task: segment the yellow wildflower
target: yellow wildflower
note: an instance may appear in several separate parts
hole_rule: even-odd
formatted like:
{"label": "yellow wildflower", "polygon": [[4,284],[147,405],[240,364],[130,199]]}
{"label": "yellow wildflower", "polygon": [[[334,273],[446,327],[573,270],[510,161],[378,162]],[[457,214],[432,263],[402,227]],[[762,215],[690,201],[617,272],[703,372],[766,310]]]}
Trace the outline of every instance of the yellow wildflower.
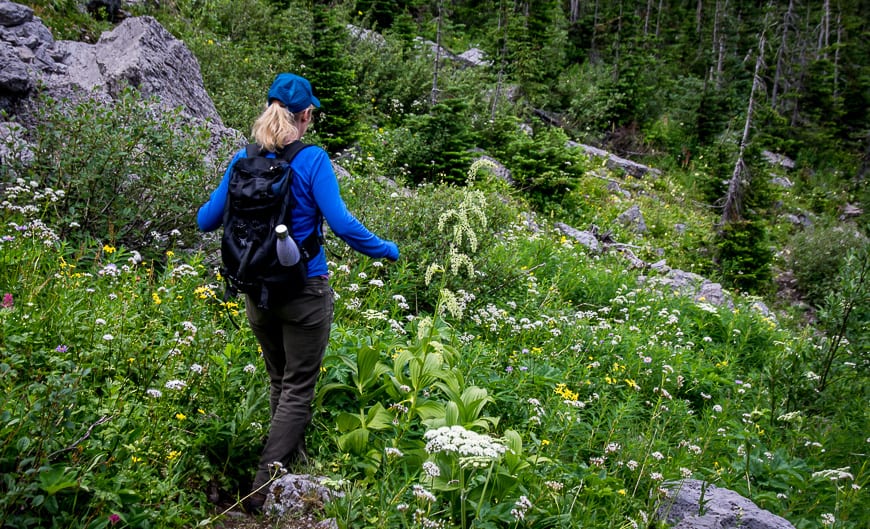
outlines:
{"label": "yellow wildflower", "polygon": [[117,249],[113,246],[109,245],[104,245],[103,248],[104,253],[110,254],[115,252],[116,250]]}
{"label": "yellow wildflower", "polygon": [[178,413],[174,416],[180,421],[182,421],[186,419],[188,417],[182,413]]}

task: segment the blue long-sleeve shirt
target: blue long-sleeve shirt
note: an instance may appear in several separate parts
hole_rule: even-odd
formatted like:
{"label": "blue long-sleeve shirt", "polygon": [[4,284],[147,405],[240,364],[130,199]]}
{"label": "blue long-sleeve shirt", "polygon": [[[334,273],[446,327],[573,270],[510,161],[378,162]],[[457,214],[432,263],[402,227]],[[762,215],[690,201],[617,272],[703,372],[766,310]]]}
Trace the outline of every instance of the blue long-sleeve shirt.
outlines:
{"label": "blue long-sleeve shirt", "polygon": [[[320,229],[318,222],[320,212],[334,233],[355,250],[370,257],[398,260],[399,250],[395,243],[381,239],[372,233],[349,212],[340,194],[338,181],[327,153],[317,146],[309,146],[298,153],[291,164],[295,175],[291,188],[297,206],[292,211],[292,237],[298,242],[302,241],[316,229]],[[222,226],[224,210],[227,202],[230,176],[236,161],[247,156],[243,148],[231,160],[220,184],[212,193],[208,201],[199,208],[197,216],[198,228],[203,231],[213,231]],[[308,262],[309,277],[328,274],[325,252],[321,247],[319,254]]]}

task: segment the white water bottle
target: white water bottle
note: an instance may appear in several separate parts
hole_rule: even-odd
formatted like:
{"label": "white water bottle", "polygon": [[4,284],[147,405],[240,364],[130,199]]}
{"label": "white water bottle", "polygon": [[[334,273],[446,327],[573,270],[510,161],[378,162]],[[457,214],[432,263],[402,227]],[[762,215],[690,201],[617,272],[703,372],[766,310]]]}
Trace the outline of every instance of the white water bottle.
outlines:
{"label": "white water bottle", "polygon": [[284,266],[294,266],[300,259],[300,254],[297,246],[294,240],[289,235],[287,227],[282,224],[275,227],[277,238],[276,249],[279,262]]}

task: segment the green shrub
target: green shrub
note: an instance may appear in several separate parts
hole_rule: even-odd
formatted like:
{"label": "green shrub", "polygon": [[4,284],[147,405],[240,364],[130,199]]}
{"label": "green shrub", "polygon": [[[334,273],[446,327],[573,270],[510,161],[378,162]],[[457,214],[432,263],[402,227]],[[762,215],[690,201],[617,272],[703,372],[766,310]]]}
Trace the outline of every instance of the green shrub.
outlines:
{"label": "green shrub", "polygon": [[177,113],[163,113],[152,109],[152,101],[144,100],[128,88],[113,107],[91,99],[72,105],[43,99],[37,126],[33,132],[33,163],[8,165],[0,168],[0,182],[8,194],[15,190],[21,201],[33,199],[40,202],[39,219],[58,230],[58,236],[75,244],[92,238],[108,244],[121,244],[140,250],[153,249],[150,255],[160,255],[170,244],[189,246],[195,243],[195,227],[191,220],[191,211],[201,200],[207,171],[203,161],[208,139],[207,131]]}
{"label": "green shrub", "polygon": [[837,226],[820,226],[800,231],[794,234],[782,254],[785,267],[793,271],[799,290],[805,295],[807,302],[816,307],[821,306],[827,294],[837,287],[839,280],[839,272],[846,257],[851,250],[858,250],[870,244],[867,237],[848,224]]}

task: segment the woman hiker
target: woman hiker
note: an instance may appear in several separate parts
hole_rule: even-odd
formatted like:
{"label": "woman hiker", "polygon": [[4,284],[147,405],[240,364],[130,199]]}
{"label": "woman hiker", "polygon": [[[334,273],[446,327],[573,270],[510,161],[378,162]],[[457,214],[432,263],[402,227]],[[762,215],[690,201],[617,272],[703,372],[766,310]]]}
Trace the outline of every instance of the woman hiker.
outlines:
{"label": "woman hiker", "polygon": [[[272,464],[278,462],[285,466],[305,457],[304,433],[311,419],[311,407],[315,386],[328,340],[333,316],[333,292],[328,282],[329,273],[323,247],[308,263],[308,280],[300,294],[267,309],[260,307],[249,295],[246,299],[246,314],[252,330],[261,347],[270,382],[270,430],[245,507],[252,514],[263,510]],[[399,251],[395,243],[381,239],[372,233],[350,213],[341,197],[338,182],[327,153],[317,146],[309,146],[297,153],[290,164],[295,174],[290,190],[296,203],[292,211],[292,238],[302,242],[315,230],[321,230],[321,219],[325,219],[333,232],[353,249],[370,257],[398,261]],[[307,79],[290,73],[280,73],[269,88],[266,109],[253,124],[252,133],[255,142],[267,152],[280,154],[285,147],[303,137],[311,123],[313,110],[321,106]],[[220,184],[198,212],[197,221],[201,231],[212,231],[221,227],[228,196],[229,182],[235,162],[247,156],[245,148],[232,158]]]}

